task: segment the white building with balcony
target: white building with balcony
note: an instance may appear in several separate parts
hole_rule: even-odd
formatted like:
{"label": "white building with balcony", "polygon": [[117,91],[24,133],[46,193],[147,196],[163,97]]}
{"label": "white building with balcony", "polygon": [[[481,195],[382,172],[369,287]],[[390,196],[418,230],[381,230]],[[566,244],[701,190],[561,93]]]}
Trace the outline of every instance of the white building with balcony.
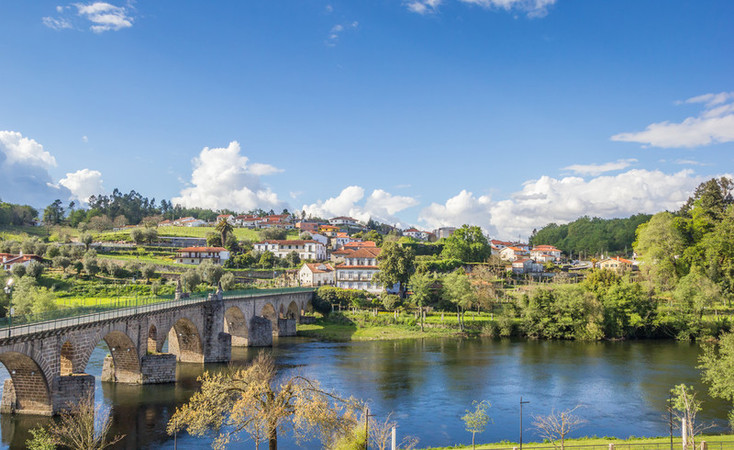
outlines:
{"label": "white building with balcony", "polygon": [[322,261],[327,259],[326,247],[323,243],[313,240],[269,240],[254,244],[253,249],[258,252],[263,252],[268,251],[281,258],[286,256],[290,253],[295,251],[301,259],[317,260]]}

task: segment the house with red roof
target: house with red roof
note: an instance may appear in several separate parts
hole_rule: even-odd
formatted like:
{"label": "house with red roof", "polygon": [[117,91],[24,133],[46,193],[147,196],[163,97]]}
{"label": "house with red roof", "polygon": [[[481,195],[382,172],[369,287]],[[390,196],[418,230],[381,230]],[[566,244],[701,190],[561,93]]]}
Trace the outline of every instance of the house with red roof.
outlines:
{"label": "house with red roof", "polygon": [[267,240],[254,244],[253,249],[257,252],[263,252],[267,251],[272,253],[276,256],[282,258],[295,251],[301,259],[314,260],[322,261],[327,259],[326,246],[320,242],[313,240]]}
{"label": "house with red roof", "polygon": [[618,257],[608,258],[603,260],[598,263],[599,268],[604,269],[612,270],[621,271],[629,269],[633,269],[636,267],[634,261],[623,258],[616,256]]}
{"label": "house with red roof", "polygon": [[325,263],[305,263],[299,271],[299,279],[301,286],[317,286],[334,285],[335,277],[335,269],[331,264]]}
{"label": "house with red roof", "polygon": [[220,247],[185,247],[177,250],[175,260],[177,263],[184,264],[198,265],[207,260],[215,264],[221,264],[230,258],[230,253],[227,249]]}
{"label": "house with red roof", "polygon": [[343,256],[345,262],[336,266],[336,283],[337,287],[348,289],[359,289],[374,293],[380,293],[383,289],[383,285],[375,280],[375,276],[379,271],[377,259],[382,249],[375,247],[365,247],[356,250],[352,250]]}
{"label": "house with red roof", "polygon": [[0,253],[0,257],[2,258],[2,266],[5,271],[10,271],[16,265],[20,265],[27,266],[32,261],[43,262],[43,257],[33,254],[29,254],[25,255],[21,252],[20,254]]}
{"label": "house with red roof", "polygon": [[551,261],[556,261],[560,260],[562,254],[561,250],[551,245],[537,245],[531,249],[530,253],[531,257],[538,261],[543,260],[542,262]]}

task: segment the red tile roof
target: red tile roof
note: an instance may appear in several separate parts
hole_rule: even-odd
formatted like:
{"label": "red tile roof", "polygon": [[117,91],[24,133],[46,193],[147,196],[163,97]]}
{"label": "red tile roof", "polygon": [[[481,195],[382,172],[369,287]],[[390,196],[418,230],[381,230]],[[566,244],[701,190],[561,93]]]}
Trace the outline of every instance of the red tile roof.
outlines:
{"label": "red tile roof", "polygon": [[[330,264],[316,263],[306,263],[305,265],[314,273],[328,273],[334,271],[334,269]],[[326,270],[322,270],[318,268],[323,266],[327,269]]]}
{"label": "red tile roof", "polygon": [[179,249],[178,248],[177,253],[182,252],[216,252],[229,251],[225,248],[219,247],[188,247],[186,248]]}

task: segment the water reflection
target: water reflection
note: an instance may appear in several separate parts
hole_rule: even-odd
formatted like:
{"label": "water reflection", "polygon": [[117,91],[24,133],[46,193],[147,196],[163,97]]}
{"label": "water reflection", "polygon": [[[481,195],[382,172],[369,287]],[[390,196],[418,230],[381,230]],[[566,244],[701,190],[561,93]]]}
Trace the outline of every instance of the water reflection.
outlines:
{"label": "water reflection", "polygon": [[[704,393],[695,364],[700,349],[694,344],[663,341],[587,343],[472,339],[468,340],[440,339],[347,343],[325,343],[289,338],[278,340],[272,352],[282,373],[303,375],[317,379],[327,388],[370,401],[372,411],[382,420],[391,410],[400,425],[400,433],[420,436],[422,446],[435,446],[469,442],[470,436],[464,430],[460,418],[473,400],[488,399],[493,404],[489,412],[495,422],[478,439],[482,441],[517,440],[519,432],[519,396],[531,402],[524,407],[526,425],[531,422],[531,415],[582,405],[578,413],[589,421],[579,434],[619,437],[665,435],[668,428],[663,414],[669,388],[678,383],[691,384]],[[97,377],[96,401],[108,406],[113,419],[113,432],[127,434],[117,449],[173,448],[173,440],[164,430],[176,407],[184,403],[198,388],[197,377],[205,370],[224,370],[228,365],[178,364],[176,384],[136,386],[100,382],[102,363],[107,350],[103,342],[92,355],[86,372]],[[1,415],[0,428],[4,448],[23,448],[29,429],[49,422],[49,418]],[[704,397],[704,410],[700,418],[724,424],[729,404]],[[210,448],[210,440],[183,435],[177,438],[178,448]],[[254,357],[256,349],[234,348],[232,365],[242,365]],[[537,438],[527,425],[523,436],[526,441]],[[282,448],[297,447],[289,438],[282,438]],[[302,448],[319,448],[318,442],[303,443]],[[0,370],[0,387],[8,375]]]}

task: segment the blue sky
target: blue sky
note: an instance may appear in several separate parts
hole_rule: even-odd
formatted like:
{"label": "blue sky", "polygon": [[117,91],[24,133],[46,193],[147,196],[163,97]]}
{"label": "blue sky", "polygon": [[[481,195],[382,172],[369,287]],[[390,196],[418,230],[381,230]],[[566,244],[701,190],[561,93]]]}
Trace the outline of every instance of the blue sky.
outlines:
{"label": "blue sky", "polygon": [[110,2],[0,1],[0,167],[2,200],[45,206],[54,199],[84,198],[93,192],[134,189],[150,197],[172,199],[186,205],[245,210],[255,207],[300,209],[323,216],[349,215],[430,229],[443,225],[478,224],[495,237],[515,238],[551,222],[566,222],[584,214],[612,218],[676,208],[703,179],[731,173],[734,156],[734,1],[434,0],[185,2],[166,1]]}

